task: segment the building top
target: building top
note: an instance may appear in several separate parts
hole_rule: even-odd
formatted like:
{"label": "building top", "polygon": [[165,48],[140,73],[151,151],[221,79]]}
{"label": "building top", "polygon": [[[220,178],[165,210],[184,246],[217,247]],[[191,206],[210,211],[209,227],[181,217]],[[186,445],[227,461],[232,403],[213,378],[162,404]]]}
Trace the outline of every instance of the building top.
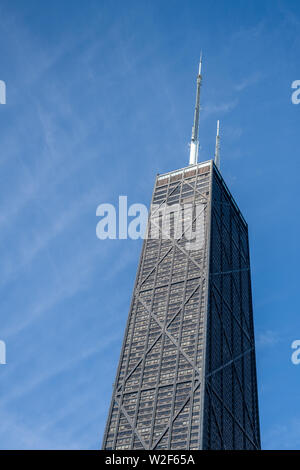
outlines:
{"label": "building top", "polygon": [[177,175],[181,175],[183,173],[188,173],[199,168],[202,168],[207,166],[211,166],[213,160],[208,160],[208,161],[197,163],[193,165],[189,165],[189,166],[166,173],[158,176],[157,179],[159,180],[167,178],[169,176],[173,177],[173,176]]}
{"label": "building top", "polygon": [[197,173],[204,173],[208,171],[212,168],[215,170],[229,198],[246,227],[247,223],[244,218],[239,208],[226,184],[214,160],[213,159],[202,162],[179,169],[168,172],[160,175],[160,174],[157,175],[156,186],[162,186],[168,184],[169,180],[173,182],[181,179],[181,178],[184,173],[184,177],[194,176]]}

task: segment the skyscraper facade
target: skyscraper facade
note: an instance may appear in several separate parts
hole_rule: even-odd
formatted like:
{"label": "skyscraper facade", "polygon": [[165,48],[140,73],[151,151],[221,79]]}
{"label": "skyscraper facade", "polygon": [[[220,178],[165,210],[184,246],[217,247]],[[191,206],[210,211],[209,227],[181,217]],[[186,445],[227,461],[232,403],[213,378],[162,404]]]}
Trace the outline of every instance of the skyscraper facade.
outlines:
{"label": "skyscraper facade", "polygon": [[[188,167],[157,176],[153,193],[147,233],[142,249],[106,427],[103,442],[103,449],[190,449],[260,449],[260,442],[251,285],[248,234],[248,227],[219,170],[218,131],[215,160],[197,163],[198,136],[193,127],[194,148]],[[200,63],[197,85],[195,120],[198,124],[201,67]]]}

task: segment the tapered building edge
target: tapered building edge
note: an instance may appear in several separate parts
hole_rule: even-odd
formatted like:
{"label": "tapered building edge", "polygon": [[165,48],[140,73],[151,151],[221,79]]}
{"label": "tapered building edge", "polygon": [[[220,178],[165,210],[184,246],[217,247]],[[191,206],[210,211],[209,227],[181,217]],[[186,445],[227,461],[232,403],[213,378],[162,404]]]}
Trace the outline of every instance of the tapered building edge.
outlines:
{"label": "tapered building edge", "polygon": [[[228,195],[238,215],[244,223],[247,230],[247,252],[249,257],[248,227],[223,179],[213,160],[206,161],[201,164],[209,164],[211,173],[208,210],[209,215],[208,240],[208,246],[207,275],[208,283],[206,287],[206,303],[205,326],[203,368],[201,386],[200,429],[201,437],[199,450],[204,449],[210,449],[214,447],[207,447],[206,440],[206,428],[205,413],[207,405],[207,328],[209,316],[211,289],[211,253],[212,245],[211,241],[212,233],[212,215],[214,191],[214,178],[218,177]],[[257,389],[256,358],[255,352],[255,346],[252,353],[252,357],[253,377],[252,375],[253,385],[253,399],[255,407],[255,420],[257,424],[256,433],[256,444],[254,448],[260,449],[260,442],[259,419]],[[116,383],[115,381],[114,389],[103,439],[102,447],[104,450],[106,441],[116,388]],[[250,266],[249,268],[249,290],[250,294],[249,299],[251,305],[250,309],[251,313],[250,318],[252,339],[254,344],[253,312],[252,301],[251,283]],[[121,359],[125,350],[127,332],[129,327],[129,319],[128,319],[120,355],[119,363],[116,375],[116,381],[119,375],[121,364]],[[141,257],[140,257],[134,285],[134,292],[137,285],[141,264]],[[157,182],[157,177],[152,195],[151,203],[152,205]],[[134,299],[133,294],[130,306],[129,312],[131,311]],[[141,252],[143,252],[146,240],[144,240]]]}
{"label": "tapered building edge", "polygon": [[[112,397],[110,401],[110,405],[109,410],[107,416],[106,424],[102,440],[102,444],[101,449],[105,450],[106,446],[106,442],[109,429],[110,421],[111,416],[114,402],[114,398],[117,387],[117,383],[121,367],[123,354],[126,346],[126,342],[128,331],[130,324],[130,320],[129,316],[132,310],[134,299],[134,294],[137,286],[142,260],[142,254],[145,248],[146,244],[146,239],[144,239],[141,249],[139,257],[138,265],[137,269],[131,298],[130,307],[129,307],[125,330],[121,348],[118,362],[117,371],[115,375],[115,380],[113,383],[113,388]],[[152,205],[156,187],[157,175],[156,176],[155,184],[152,193],[151,201],[151,205]]]}

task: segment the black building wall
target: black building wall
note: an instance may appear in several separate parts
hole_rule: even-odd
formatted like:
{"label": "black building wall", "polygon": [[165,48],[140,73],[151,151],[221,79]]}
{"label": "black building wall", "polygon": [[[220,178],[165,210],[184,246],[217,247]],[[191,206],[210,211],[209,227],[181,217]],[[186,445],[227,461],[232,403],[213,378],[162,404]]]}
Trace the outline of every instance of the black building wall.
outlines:
{"label": "black building wall", "polygon": [[260,443],[255,352],[251,287],[248,233],[247,225],[216,168],[214,166],[212,188],[210,250],[210,263],[206,343],[205,391],[203,423],[203,449],[260,449]]}

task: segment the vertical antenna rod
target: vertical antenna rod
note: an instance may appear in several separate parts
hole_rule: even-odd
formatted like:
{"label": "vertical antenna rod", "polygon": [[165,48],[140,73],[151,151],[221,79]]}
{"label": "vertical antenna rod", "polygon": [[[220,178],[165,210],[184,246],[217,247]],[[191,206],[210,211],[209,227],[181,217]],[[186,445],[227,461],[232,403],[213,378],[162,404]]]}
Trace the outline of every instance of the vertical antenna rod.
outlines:
{"label": "vertical antenna rod", "polygon": [[199,143],[198,139],[199,123],[200,101],[200,89],[202,81],[201,68],[202,70],[202,52],[201,52],[199,65],[199,69],[197,79],[197,83],[196,100],[194,116],[194,121],[192,129],[192,133],[190,147],[190,155],[189,164],[192,165],[197,163],[198,159],[198,153]]}
{"label": "vertical antenna rod", "polygon": [[215,156],[214,160],[216,165],[219,170],[220,168],[220,142],[219,125],[219,119],[217,122],[217,128],[216,141],[215,152]]}

